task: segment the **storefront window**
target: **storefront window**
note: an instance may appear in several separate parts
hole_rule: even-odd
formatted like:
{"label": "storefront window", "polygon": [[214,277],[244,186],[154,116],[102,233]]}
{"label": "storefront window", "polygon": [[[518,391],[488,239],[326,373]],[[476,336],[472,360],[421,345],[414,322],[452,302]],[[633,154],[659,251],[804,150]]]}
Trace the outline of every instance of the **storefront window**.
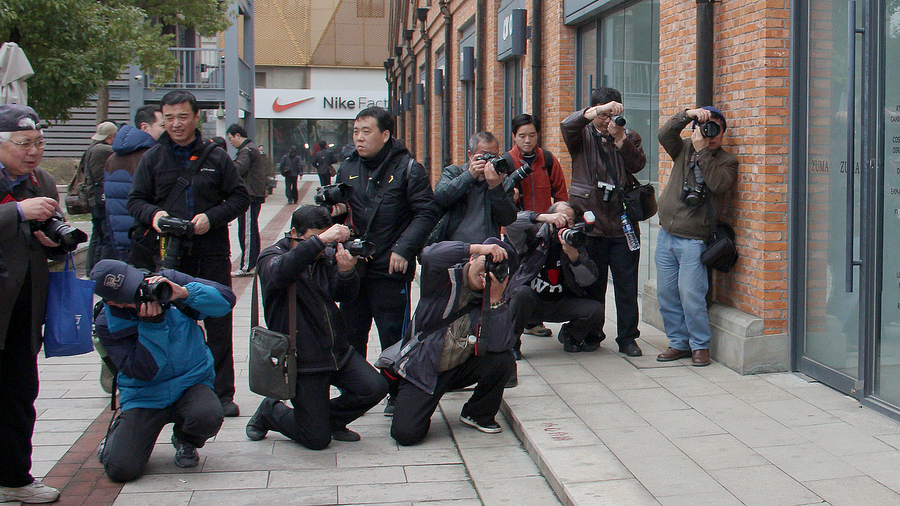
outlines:
{"label": "storefront window", "polygon": [[340,156],[343,147],[352,142],[352,132],[353,120],[347,119],[332,120],[292,119],[271,119],[271,155],[276,164],[292,145],[297,146],[299,151],[309,165],[312,156],[318,149],[317,145],[320,140],[325,140],[329,147],[338,157],[340,161],[344,158]]}

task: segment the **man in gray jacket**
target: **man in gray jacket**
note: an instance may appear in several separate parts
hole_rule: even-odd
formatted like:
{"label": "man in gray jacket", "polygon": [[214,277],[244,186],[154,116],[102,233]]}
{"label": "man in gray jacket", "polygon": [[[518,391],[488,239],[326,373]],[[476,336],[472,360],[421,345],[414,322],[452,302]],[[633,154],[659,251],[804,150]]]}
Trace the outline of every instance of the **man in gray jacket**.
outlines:
{"label": "man in gray jacket", "polygon": [[[658,355],[657,360],[662,362],[691,357],[693,366],[705,366],[709,364],[710,329],[706,301],[709,286],[707,268],[700,260],[711,232],[712,221],[720,212],[725,196],[737,179],[738,159],[720,147],[727,125],[724,115],[715,107],[707,106],[678,112],[659,131],[659,141],[674,163],[668,182],[659,199],[659,218],[660,228],[655,257],[657,268],[657,289],[661,315],[670,345],[666,351]],[[694,126],[690,139],[683,139],[679,133],[692,121]]]}
{"label": "man in gray jacket", "polygon": [[241,250],[240,265],[238,270],[232,272],[232,276],[247,276],[253,274],[260,251],[260,237],[258,225],[258,218],[261,206],[265,201],[267,193],[266,180],[266,165],[259,150],[247,136],[246,130],[238,124],[233,124],[228,127],[226,134],[227,139],[238,152],[234,162],[250,196],[250,206],[244,214],[238,216],[238,233]]}

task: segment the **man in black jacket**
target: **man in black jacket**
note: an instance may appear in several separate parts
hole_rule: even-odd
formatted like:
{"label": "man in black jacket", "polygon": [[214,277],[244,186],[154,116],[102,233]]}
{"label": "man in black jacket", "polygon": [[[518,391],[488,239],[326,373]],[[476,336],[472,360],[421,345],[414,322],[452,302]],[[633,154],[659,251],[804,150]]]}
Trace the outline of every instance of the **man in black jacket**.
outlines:
{"label": "man in black jacket", "polygon": [[[296,331],[297,365],[296,394],[291,401],[293,409],[274,399],[265,399],[247,425],[246,432],[250,440],[262,440],[269,430],[275,430],[311,449],[318,450],[326,448],[333,439],[341,441],[358,441],[361,437],[346,426],[381,401],[387,393],[387,383],[371,365],[348,344],[344,317],[334,301],[353,300],[360,286],[356,268],[357,257],[351,255],[340,243],[349,239],[350,231],[345,225],[332,225],[328,209],[317,206],[302,206],[293,213],[290,234],[274,245],[265,249],[259,257],[259,270],[266,321],[269,329],[284,333]],[[297,304],[297,329],[289,329],[289,305]],[[340,389],[341,395],[330,400],[330,389],[332,385]],[[290,285],[295,285],[296,300],[291,302],[288,297]]]}
{"label": "man in black jacket", "polygon": [[[361,278],[359,295],[355,300],[342,303],[341,308],[348,317],[349,342],[361,355],[366,356],[368,337],[373,317],[377,326],[382,349],[386,349],[401,338],[409,313],[409,291],[415,268],[415,258],[437,221],[438,212],[428,175],[423,166],[415,162],[404,145],[392,137],[394,122],[390,114],[382,108],[373,107],[362,110],[355,120],[353,134],[356,151],[342,166],[337,175],[337,182],[349,184],[354,189],[348,201],[349,209],[346,223],[356,235],[373,243],[375,252],[365,263]],[[337,205],[334,213],[346,212],[347,206]],[[385,414],[390,415],[392,408],[390,400]]]}
{"label": "man in black jacket", "polygon": [[[162,232],[159,224],[160,218],[171,217],[190,221],[194,226],[189,248],[185,237],[180,241],[186,250],[180,260],[170,257],[167,266],[192,276],[217,282],[231,288],[230,249],[228,223],[247,210],[250,203],[248,192],[227,152],[217,147],[213,148],[183,190],[177,183],[188,168],[201,157],[206,144],[197,128],[199,111],[195,97],[187,91],[173,91],[162,97],[161,106],[166,132],[159,137],[158,144],[145,153],[138,166],[128,204],[128,212],[142,225]],[[234,376],[232,334],[232,313],[221,317],[204,319],[208,343],[214,358],[216,375],[214,389],[222,403],[225,416],[239,416],[239,408],[234,402]],[[169,209],[162,208],[170,193],[181,191]],[[169,248],[174,242],[169,236],[161,253],[172,252]]]}
{"label": "man in black jacket", "polygon": [[[570,228],[575,222],[575,210],[566,202],[557,202],[551,206],[547,213],[539,214],[529,211],[521,213],[527,223],[542,223],[536,235],[536,244],[523,257],[521,268],[513,275],[508,288],[508,293],[516,334],[520,336],[529,320],[564,322],[558,337],[566,352],[595,351],[601,341],[598,331],[604,317],[604,304],[590,297],[585,290],[597,281],[597,269],[584,250],[584,245],[571,235],[575,230]],[[573,246],[569,241],[576,243],[579,247]],[[521,341],[517,339],[517,346],[521,346]],[[586,236],[582,235],[581,240],[586,241]]]}
{"label": "man in black jacket", "polygon": [[236,277],[252,275],[255,268],[260,250],[260,237],[258,225],[258,218],[261,206],[265,201],[267,193],[266,164],[260,151],[247,136],[247,131],[241,126],[237,124],[231,124],[226,131],[226,138],[237,151],[234,163],[250,194],[250,205],[246,212],[238,216],[238,236],[241,249],[239,268],[231,274]]}

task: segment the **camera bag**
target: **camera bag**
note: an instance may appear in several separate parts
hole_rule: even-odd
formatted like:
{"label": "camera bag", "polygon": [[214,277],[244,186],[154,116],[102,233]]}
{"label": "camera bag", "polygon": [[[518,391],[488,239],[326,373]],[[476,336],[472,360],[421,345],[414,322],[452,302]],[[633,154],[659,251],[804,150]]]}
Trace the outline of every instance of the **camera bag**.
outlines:
{"label": "camera bag", "polygon": [[734,241],[736,236],[733,228],[727,223],[723,221],[713,219],[712,206],[713,205],[711,199],[707,204],[711,227],[711,235],[707,242],[707,248],[701,255],[701,262],[706,265],[719,271],[727,273],[733,268],[739,257]]}
{"label": "camera bag", "polygon": [[[155,271],[161,261],[159,247],[159,236],[157,231],[150,226],[143,223],[136,222],[129,231],[129,237],[131,241],[131,247],[129,252],[128,263],[136,267]],[[192,161],[181,174],[176,181],[176,185],[171,189],[169,194],[161,206],[167,213],[180,195],[184,192],[213,149],[217,147],[214,142],[208,142],[200,156]]]}
{"label": "camera bag", "polygon": [[626,216],[632,221],[644,221],[655,215],[658,211],[658,207],[655,190],[651,184],[641,184],[633,175],[629,175],[629,182],[627,187],[623,189],[622,193]]}
{"label": "camera bag", "polygon": [[91,185],[88,182],[89,175],[86,169],[86,158],[89,150],[83,154],[79,163],[77,164],[74,176],[67,189],[67,193],[65,199],[66,210],[69,215],[85,214],[90,213],[90,205],[88,193],[88,189]]}
{"label": "camera bag", "polygon": [[252,290],[251,325],[249,359],[249,386],[251,391],[265,397],[282,400],[291,399],[296,396],[297,359],[296,354],[297,312],[296,289],[294,283],[288,288],[289,334],[284,334],[259,326],[258,297],[258,275],[255,275]]}

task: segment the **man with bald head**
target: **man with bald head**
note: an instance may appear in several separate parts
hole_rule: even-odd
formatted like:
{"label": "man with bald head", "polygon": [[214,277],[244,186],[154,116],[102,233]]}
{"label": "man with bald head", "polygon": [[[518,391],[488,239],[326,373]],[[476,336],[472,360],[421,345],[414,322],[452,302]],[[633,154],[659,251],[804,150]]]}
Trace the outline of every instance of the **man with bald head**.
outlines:
{"label": "man with bald head", "polygon": [[4,264],[0,273],[0,407],[0,446],[6,453],[0,461],[0,502],[17,501],[28,503],[48,503],[58,499],[60,491],[42,484],[31,475],[32,436],[36,417],[34,402],[38,393],[37,354],[41,347],[48,283],[48,257],[63,252],[39,228],[38,223],[45,221],[60,210],[55,182],[52,176],[39,167],[45,145],[38,116],[31,107],[15,104],[0,105],[0,236],[0,251]]}

